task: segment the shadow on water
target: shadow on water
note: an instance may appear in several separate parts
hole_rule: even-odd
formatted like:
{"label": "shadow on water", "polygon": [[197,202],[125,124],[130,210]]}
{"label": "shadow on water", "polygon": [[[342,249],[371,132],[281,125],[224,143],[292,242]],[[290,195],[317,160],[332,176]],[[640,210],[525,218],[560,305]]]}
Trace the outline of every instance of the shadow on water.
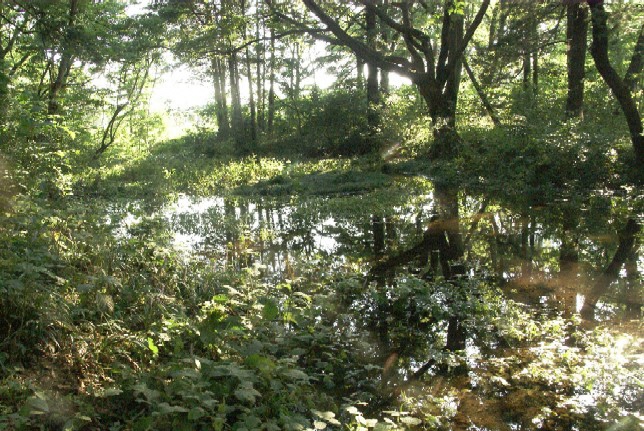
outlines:
{"label": "shadow on water", "polygon": [[[487,197],[443,194],[430,187],[425,195],[412,197],[399,193],[388,196],[385,205],[377,193],[328,197],[289,198],[193,197],[184,195],[157,211],[155,217],[166,224],[174,245],[188,257],[203,259],[220,268],[254,270],[265,284],[296,283],[304,279],[314,280],[333,303],[315,310],[315,321],[333,329],[352,343],[355,361],[363,363],[370,380],[366,387],[351,387],[349,377],[335,387],[339,397],[361,391],[368,394],[365,411],[375,415],[397,407],[414,411],[441,430],[441,418],[450,417],[451,429],[521,430],[526,429],[606,429],[601,416],[602,402],[618,403],[624,416],[636,414],[644,404],[638,382],[615,382],[611,388],[588,384],[594,362],[581,363],[593,354],[584,343],[585,330],[598,324],[615,335],[619,345],[609,346],[622,366],[641,366],[642,354],[640,331],[644,261],[636,242],[637,233],[631,235],[634,243],[625,251],[623,228],[631,202],[598,195],[579,205],[564,201],[545,207],[507,209]],[[121,237],[134,234],[139,219],[123,208],[114,219]],[[604,290],[598,293],[596,285],[621,249],[623,264]],[[593,319],[579,320],[588,296],[594,301]],[[571,376],[558,375],[554,362],[567,366]],[[619,356],[629,346],[630,357]]]}

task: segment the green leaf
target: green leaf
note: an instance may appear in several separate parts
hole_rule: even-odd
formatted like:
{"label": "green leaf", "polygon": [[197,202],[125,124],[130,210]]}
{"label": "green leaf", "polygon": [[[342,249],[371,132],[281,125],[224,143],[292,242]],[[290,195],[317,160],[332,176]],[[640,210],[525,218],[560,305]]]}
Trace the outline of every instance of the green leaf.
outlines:
{"label": "green leaf", "polygon": [[262,316],[264,320],[270,321],[274,320],[278,317],[279,313],[279,309],[275,301],[271,300],[266,300],[263,307],[262,312]]}
{"label": "green leaf", "polygon": [[284,376],[290,378],[294,380],[304,381],[308,382],[309,378],[309,376],[304,372],[298,369],[288,369],[282,373]]}
{"label": "green leaf", "polygon": [[345,409],[348,413],[352,415],[356,415],[360,413],[358,409],[354,406],[349,406],[345,408]]}
{"label": "green leaf", "polygon": [[157,406],[157,410],[162,414],[184,413],[188,413],[190,411],[189,410],[183,407],[179,406],[171,406],[167,403],[163,402],[164,403],[159,403]]}
{"label": "green leaf", "polygon": [[188,413],[188,419],[193,421],[199,419],[205,415],[205,411],[203,408],[199,407],[193,407]]}
{"label": "green leaf", "polygon": [[228,302],[228,296],[224,294],[213,295],[212,301],[216,303],[224,304]]}
{"label": "green leaf", "polygon": [[248,366],[256,369],[265,373],[271,372],[275,367],[275,363],[270,359],[264,356],[257,354],[252,354],[246,358],[245,362]]}
{"label": "green leaf", "polygon": [[101,395],[103,397],[110,397],[119,395],[123,392],[121,389],[115,388],[108,388],[110,389],[106,389]]}
{"label": "green leaf", "polygon": [[157,357],[159,353],[159,349],[158,348],[151,337],[148,337],[147,339],[148,347],[152,352],[154,357]]}
{"label": "green leaf", "polygon": [[255,402],[256,398],[261,396],[261,393],[252,387],[252,383],[246,384],[242,387],[238,389],[234,392],[235,397],[241,401],[251,404]]}
{"label": "green leaf", "polygon": [[400,420],[403,423],[407,425],[418,425],[422,423],[422,420],[414,417],[404,416],[406,417],[401,417]]}
{"label": "green leaf", "polygon": [[137,393],[143,394],[148,402],[152,402],[156,400],[159,396],[160,395],[159,391],[153,390],[154,389],[149,389],[145,383],[140,383],[133,386],[132,389]]}
{"label": "green leaf", "polygon": [[29,397],[26,401],[25,406],[29,414],[37,415],[49,413],[50,410],[46,396],[40,392],[36,392],[34,396]]}
{"label": "green leaf", "polygon": [[339,426],[340,422],[336,419],[335,418],[335,413],[330,411],[323,412],[316,410],[312,410],[312,413],[329,423]]}

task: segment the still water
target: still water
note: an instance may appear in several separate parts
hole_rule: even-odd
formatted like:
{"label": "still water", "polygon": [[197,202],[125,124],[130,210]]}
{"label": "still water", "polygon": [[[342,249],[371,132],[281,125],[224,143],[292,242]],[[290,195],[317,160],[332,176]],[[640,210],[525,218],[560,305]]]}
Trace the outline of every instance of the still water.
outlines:
{"label": "still water", "polygon": [[[367,394],[364,412],[387,419],[402,411],[424,418],[425,429],[481,430],[584,429],[639,429],[644,398],[642,393],[644,356],[641,327],[643,258],[638,247],[629,255],[616,280],[598,300],[594,320],[582,320],[579,316],[590,290],[619,247],[618,231],[625,219],[610,197],[597,197],[573,204],[564,200],[548,207],[509,209],[485,197],[459,196],[459,227],[463,241],[462,274],[455,283],[443,279],[426,257],[414,256],[375,275],[373,267],[416,246],[440,209],[431,190],[410,197],[402,193],[295,198],[195,197],[180,195],[175,201],[151,212],[134,203],[113,212],[118,236],[133,236],[147,219],[164,224],[174,247],[188,259],[200,259],[223,271],[253,271],[263,283],[278,286],[318,286],[317,294],[333,295],[333,301],[315,311],[317,322],[347,340],[365,371],[359,380],[345,376],[345,384],[338,396],[362,391]],[[447,349],[455,327],[462,327],[463,349]],[[631,371],[622,377],[616,374],[621,368]],[[409,426],[417,425],[409,416]]]}

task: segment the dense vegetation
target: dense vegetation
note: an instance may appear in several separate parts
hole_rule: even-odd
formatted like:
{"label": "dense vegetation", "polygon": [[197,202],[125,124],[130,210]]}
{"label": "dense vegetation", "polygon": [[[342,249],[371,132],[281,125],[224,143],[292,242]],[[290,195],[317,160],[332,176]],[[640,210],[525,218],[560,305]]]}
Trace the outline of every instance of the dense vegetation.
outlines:
{"label": "dense vegetation", "polygon": [[[155,0],[140,5],[122,0],[4,0],[0,4],[0,430],[636,430],[642,427],[644,373],[641,330],[644,133],[642,127],[644,44],[644,7],[634,1],[399,1]],[[184,112],[154,111],[152,100],[160,91],[157,81],[179,66],[214,89],[212,103]],[[191,118],[190,127],[172,140],[168,128],[177,115]]]}

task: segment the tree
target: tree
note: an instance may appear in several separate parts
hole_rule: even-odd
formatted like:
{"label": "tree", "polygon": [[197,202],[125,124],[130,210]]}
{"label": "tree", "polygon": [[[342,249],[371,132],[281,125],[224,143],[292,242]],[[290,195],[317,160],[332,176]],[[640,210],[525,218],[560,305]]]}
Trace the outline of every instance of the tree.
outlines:
{"label": "tree", "polygon": [[591,52],[596,68],[610,89],[620,105],[626,119],[634,149],[636,162],[640,166],[644,166],[644,130],[641,117],[634,99],[627,85],[611,64],[608,53],[608,41],[609,37],[607,24],[608,14],[603,5],[603,0],[587,0],[590,7],[592,22],[592,37]]}
{"label": "tree", "polygon": [[[396,33],[404,42],[406,51],[402,56],[387,55],[344,30],[339,17],[334,17],[315,0],[303,0],[304,5],[317,19],[333,37],[332,43],[345,46],[368,64],[386,71],[396,72],[411,79],[426,103],[432,123],[435,140],[432,155],[438,158],[451,158],[457,154],[458,136],[456,132],[456,108],[462,61],[462,56],[484,16],[489,5],[489,0],[483,0],[476,14],[472,19],[466,31],[464,27],[465,12],[462,4],[449,0],[444,3],[440,31],[437,35],[426,29],[428,4],[416,0],[380,5],[373,0],[349,1],[349,9],[356,9],[361,6],[369,13],[378,16],[380,23]],[[319,35],[320,28],[308,29],[315,35]],[[440,40],[440,50],[435,51],[436,39]]]}

